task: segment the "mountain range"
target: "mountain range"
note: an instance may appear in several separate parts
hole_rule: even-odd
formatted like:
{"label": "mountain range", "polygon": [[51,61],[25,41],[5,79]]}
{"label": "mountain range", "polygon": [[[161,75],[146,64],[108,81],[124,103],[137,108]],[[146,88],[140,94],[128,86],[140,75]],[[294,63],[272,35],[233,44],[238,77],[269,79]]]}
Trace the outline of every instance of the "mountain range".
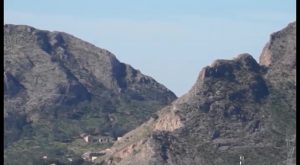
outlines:
{"label": "mountain range", "polygon": [[[258,62],[249,54],[243,53],[230,60],[217,60],[202,69],[193,87],[184,95],[178,98],[172,92],[152,78],[143,74],[129,65],[121,62],[111,53],[63,32],[50,32],[23,25],[4,25],[4,109],[5,141],[4,158],[6,164],[39,164],[43,163],[70,164],[133,165],[139,164],[158,165],[204,165],[263,164],[267,165],[296,164],[296,62],[296,21],[283,29],[271,34],[270,40],[263,49]],[[98,142],[91,141],[85,142],[87,136],[98,139]]]}

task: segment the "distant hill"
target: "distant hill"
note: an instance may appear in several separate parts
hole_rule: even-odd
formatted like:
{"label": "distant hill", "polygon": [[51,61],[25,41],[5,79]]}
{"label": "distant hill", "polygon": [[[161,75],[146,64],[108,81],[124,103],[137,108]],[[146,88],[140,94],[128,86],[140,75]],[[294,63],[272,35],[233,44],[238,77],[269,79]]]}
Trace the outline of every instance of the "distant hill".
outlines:
{"label": "distant hill", "polygon": [[295,165],[296,151],[295,139],[296,135],[296,22],[292,22],[284,29],[272,34],[260,57],[260,63],[256,62],[250,54],[241,54],[231,60],[216,60],[213,64],[202,69],[196,82],[189,92],[161,110],[156,117],[149,120],[137,128],[126,134],[106,150],[99,150],[100,156],[94,161],[103,165],[130,165],[134,164],[161,165],[236,165],[240,163],[248,165],[280,165],[284,164]]}
{"label": "distant hill", "polygon": [[108,147],[112,143],[102,144],[96,143],[86,144],[80,135],[84,133],[93,137],[106,137],[115,139],[149,119],[152,114],[177,98],[175,94],[149,76],[145,76],[139,71],[126,64],[122,63],[111,53],[66,33],[40,30],[24,25],[10,25],[4,25],[4,120],[5,130],[4,135],[5,149],[4,158],[6,164],[41,164],[43,156],[47,156],[47,162],[56,161],[68,163],[68,157],[79,161],[82,153],[89,150]]}

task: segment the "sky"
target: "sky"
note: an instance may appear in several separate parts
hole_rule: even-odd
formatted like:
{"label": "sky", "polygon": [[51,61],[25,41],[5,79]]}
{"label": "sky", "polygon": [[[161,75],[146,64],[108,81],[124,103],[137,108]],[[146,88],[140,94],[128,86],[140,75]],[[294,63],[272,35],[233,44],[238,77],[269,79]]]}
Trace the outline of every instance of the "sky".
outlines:
{"label": "sky", "polygon": [[246,1],[238,0],[166,0],[121,0],[117,1],[101,0],[20,0],[4,0],[4,24],[22,24],[29,25],[42,30],[61,31],[68,33],[112,52],[122,62],[129,64],[143,73],[150,76],[170,89],[178,96],[187,93],[197,79],[198,75],[202,68],[211,64],[215,59],[231,59],[242,53],[249,53],[257,60],[264,46],[269,39],[270,34],[284,28],[287,24],[296,20],[296,0],[250,0]]}

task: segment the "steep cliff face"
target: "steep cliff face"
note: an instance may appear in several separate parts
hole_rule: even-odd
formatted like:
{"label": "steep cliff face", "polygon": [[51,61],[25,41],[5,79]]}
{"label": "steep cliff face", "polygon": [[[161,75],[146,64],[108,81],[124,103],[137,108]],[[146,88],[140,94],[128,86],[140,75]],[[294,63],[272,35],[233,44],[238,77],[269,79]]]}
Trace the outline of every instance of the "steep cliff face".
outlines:
{"label": "steep cliff face", "polygon": [[[282,30],[272,34],[269,43],[267,43],[261,55],[260,60],[260,64],[268,67],[268,71],[264,76],[268,81],[271,88],[280,95],[285,98],[286,102],[291,108],[286,109],[285,111],[289,110],[296,111],[296,103],[295,105],[296,99],[296,22],[292,22],[287,27]],[[269,60],[265,62],[263,59],[269,56]]]}
{"label": "steep cliff face", "polygon": [[296,22],[294,22],[289,24],[286,28],[280,31],[271,34],[270,40],[266,45],[264,48],[260,57],[260,64],[263,65],[267,66],[270,68],[279,68],[285,66],[289,67],[294,68],[296,67],[296,63],[294,55],[296,51]]}
{"label": "steep cliff face", "polygon": [[101,151],[104,155],[98,158],[96,162],[103,164],[176,164],[207,165],[218,164],[226,165],[239,164],[240,160],[247,164],[295,164],[296,111],[295,107],[296,81],[295,69],[296,63],[296,45],[295,40],[296,24],[292,23],[282,30],[271,35],[270,41],[264,49],[260,59],[260,65],[248,54],[242,54],[232,60],[217,60],[210,66],[203,68],[199,75],[197,82],[187,94],[179,98],[170,105],[164,108],[151,119],[136,129],[125,135],[109,149]]}
{"label": "steep cliff face", "polygon": [[[143,75],[140,71],[136,70],[129,65],[122,63],[109,51],[97,47],[68,34],[60,32],[52,32],[40,30],[24,25],[4,25],[4,114],[6,156],[10,159],[16,154],[22,153],[26,158],[26,153],[37,152],[37,157],[47,153],[47,146],[55,146],[52,150],[60,150],[55,145],[64,141],[75,142],[81,133],[117,137],[134,128],[150,117],[152,113],[173,101],[176,97],[171,91],[148,76]],[[24,138],[43,149],[33,149]],[[27,152],[23,150],[21,146],[29,147]]]}

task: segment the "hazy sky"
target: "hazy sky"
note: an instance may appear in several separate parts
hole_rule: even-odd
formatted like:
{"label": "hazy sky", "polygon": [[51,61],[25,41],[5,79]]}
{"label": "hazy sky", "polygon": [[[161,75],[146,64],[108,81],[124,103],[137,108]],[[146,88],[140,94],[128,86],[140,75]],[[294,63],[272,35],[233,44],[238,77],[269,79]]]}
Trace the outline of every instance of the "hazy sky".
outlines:
{"label": "hazy sky", "polygon": [[296,20],[296,0],[221,0],[217,1],[209,0],[123,0],[116,1],[100,0],[4,0],[4,24],[24,24],[45,30],[63,31],[76,36],[97,46],[108,50],[115,54],[120,61],[127,63],[138,69],[143,73],[152,77],[173,91],[179,96],[187,92],[195,82],[199,72],[205,66],[209,65],[216,59],[231,59],[241,53],[251,53],[257,60],[263,47],[268,40],[271,33],[281,29],[291,22]]}

